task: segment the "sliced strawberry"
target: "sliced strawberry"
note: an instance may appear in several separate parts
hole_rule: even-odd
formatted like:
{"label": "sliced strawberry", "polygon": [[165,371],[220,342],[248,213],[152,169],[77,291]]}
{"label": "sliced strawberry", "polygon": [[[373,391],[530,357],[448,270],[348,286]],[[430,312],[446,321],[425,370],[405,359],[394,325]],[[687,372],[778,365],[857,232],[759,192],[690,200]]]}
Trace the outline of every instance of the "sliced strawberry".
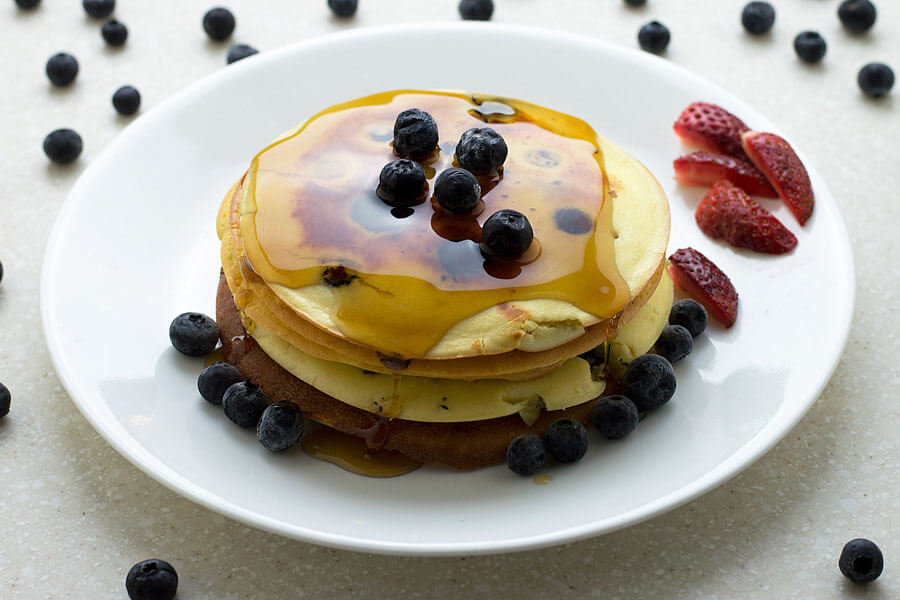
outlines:
{"label": "sliced strawberry", "polygon": [[725,179],[740,187],[749,194],[770,198],[777,198],[778,194],[760,170],[747,160],[722,154],[698,151],[678,158],[673,161],[676,180],[683,185],[696,186],[709,186],[719,180]]}
{"label": "sliced strawberry", "polygon": [[750,131],[742,134],[742,142],[747,155],[756,166],[762,171],[801,225],[805,224],[812,214],[814,198],[810,180],[807,171],[789,143],[781,137],[771,133]]}
{"label": "sliced strawberry", "polygon": [[696,222],[705,234],[716,239],[723,239],[734,246],[770,254],[780,254],[791,251],[797,244],[797,239],[780,221],[756,202],[740,188],[725,180],[717,181],[698,206],[695,215]]}
{"label": "sliced strawberry", "polygon": [[713,263],[701,253],[691,247],[678,250],[669,257],[670,264],[669,269],[674,281],[702,304],[718,320],[727,328],[733,325],[737,317],[738,295],[728,277]]}
{"label": "sliced strawberry", "polygon": [[695,145],[706,151],[721,153],[741,158],[746,158],[741,144],[741,134],[750,129],[738,118],[724,109],[713,104],[702,102],[694,102],[683,111],[673,127],[676,134],[686,143]]}

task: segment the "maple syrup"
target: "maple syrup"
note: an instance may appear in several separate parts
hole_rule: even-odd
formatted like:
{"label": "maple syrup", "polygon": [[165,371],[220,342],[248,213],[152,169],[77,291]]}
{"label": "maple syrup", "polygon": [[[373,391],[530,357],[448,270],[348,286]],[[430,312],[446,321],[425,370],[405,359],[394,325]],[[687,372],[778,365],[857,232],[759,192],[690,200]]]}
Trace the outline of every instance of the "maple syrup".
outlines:
{"label": "maple syrup", "polygon": [[538,485],[547,485],[552,481],[552,477],[548,475],[544,474],[539,474],[534,477],[534,483]]}
{"label": "maple syrup", "polygon": [[421,463],[394,451],[370,448],[365,439],[340,432],[325,426],[320,426],[303,436],[301,443],[303,450],[312,457],[334,464],[350,472],[371,477],[394,477],[408,473],[418,468]]}

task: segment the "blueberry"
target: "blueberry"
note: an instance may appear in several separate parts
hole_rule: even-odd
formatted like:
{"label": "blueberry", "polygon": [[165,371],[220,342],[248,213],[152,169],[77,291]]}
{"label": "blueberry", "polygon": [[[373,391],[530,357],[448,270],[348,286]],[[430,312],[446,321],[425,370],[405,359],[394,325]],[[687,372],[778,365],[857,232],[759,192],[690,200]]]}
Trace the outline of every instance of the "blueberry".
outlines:
{"label": "blueberry", "polygon": [[509,469],[520,475],[527,476],[533,475],[544,466],[546,459],[546,454],[544,442],[539,436],[532,434],[522,434],[512,440],[507,448],[507,462]]}
{"label": "blueberry", "polygon": [[448,212],[455,214],[461,214],[471,211],[477,204],[480,199],[481,187],[473,174],[461,168],[449,168],[442,172],[435,181],[434,195],[440,205]]}
{"label": "blueberry", "polygon": [[125,43],[128,36],[128,29],[124,24],[115,19],[112,19],[104,24],[101,29],[101,34],[104,40],[111,46],[121,46]]}
{"label": "blueberry", "polygon": [[641,7],[646,5],[646,0],[624,0],[625,4],[631,7]]}
{"label": "blueberry", "polygon": [[178,576],[172,565],[165,561],[158,559],[150,559],[138,563],[131,567],[126,577],[125,584],[128,597],[132,600],[172,600],[176,595],[178,583]]}
{"label": "blueberry", "polygon": [[630,399],[622,395],[610,395],[598,400],[592,410],[592,422],[595,428],[605,437],[611,439],[619,439],[628,435],[636,428],[638,421],[638,409]]}
{"label": "blueberry", "polygon": [[38,6],[41,0],[15,0],[18,7],[22,9],[32,9]]}
{"label": "blueberry", "polygon": [[198,378],[198,389],[202,397],[212,404],[221,405],[225,391],[233,384],[243,381],[244,379],[238,369],[234,366],[228,363],[219,361],[204,368]]}
{"label": "blueberry", "polygon": [[705,330],[707,322],[707,313],[703,305],[692,299],[683,299],[673,304],[668,321],[670,325],[680,325],[684,327],[695,337],[699,335]]}
{"label": "blueberry", "polygon": [[10,409],[11,401],[11,394],[8,388],[4,384],[0,383],[0,418],[2,418],[9,413]]}
{"label": "blueberry", "polygon": [[680,325],[668,325],[663,330],[655,343],[654,348],[657,354],[667,359],[670,363],[674,363],[690,354],[693,348],[693,337],[688,329]]}
{"label": "blueberry", "polygon": [[410,159],[399,159],[385,165],[381,171],[379,178],[379,185],[376,193],[384,202],[392,206],[412,206],[418,204],[422,201],[423,193],[427,188],[426,174],[422,166]]}
{"label": "blueberry", "polygon": [[520,212],[510,209],[503,209],[494,213],[485,221],[482,229],[483,249],[488,255],[503,258],[512,258],[520,255],[528,249],[533,239],[533,229],[526,216]]}
{"label": "blueberry", "polygon": [[743,9],[741,17],[742,24],[747,32],[756,35],[763,34],[771,30],[774,24],[776,15],[774,7],[768,2],[758,1],[748,2]]}
{"label": "blueberry", "polygon": [[638,35],[638,41],[641,48],[646,51],[654,53],[661,53],[665,51],[671,40],[671,35],[669,29],[664,25],[656,21],[651,21],[640,28]]}
{"label": "blueberry", "polygon": [[79,71],[79,65],[75,57],[70,54],[64,52],[60,52],[50,57],[47,62],[45,67],[46,75],[54,85],[61,87],[71,84],[75,79]]}
{"label": "blueberry", "polygon": [[623,380],[623,392],[635,405],[641,412],[658,408],[670,400],[676,390],[676,382],[673,367],[668,360],[658,355],[646,354],[636,358],[628,364]]}
{"label": "blueberry", "polygon": [[343,18],[351,17],[356,13],[358,5],[358,0],[328,0],[328,5],[335,16]]}
{"label": "blueberry", "polygon": [[458,7],[459,12],[463,20],[480,20],[485,21],[491,19],[494,9],[494,5],[493,0],[460,0]]}
{"label": "blueberry", "polygon": [[544,442],[548,452],[558,460],[562,462],[573,462],[582,458],[587,452],[589,441],[587,429],[580,422],[569,418],[562,418],[553,423],[544,431]]}
{"label": "blueberry", "polygon": [[205,13],[202,23],[204,30],[210,38],[216,41],[222,41],[230,37],[235,29],[236,23],[235,17],[228,9],[221,7],[217,7],[211,9]]}
{"label": "blueberry", "polygon": [[68,164],[74,162],[80,155],[83,149],[83,145],[81,137],[74,131],[70,129],[57,129],[46,136],[43,142],[43,148],[46,155],[51,161],[60,164]]}
{"label": "blueberry", "polygon": [[796,53],[801,60],[808,63],[815,63],[821,60],[826,53],[827,45],[824,39],[818,32],[812,31],[805,31],[798,34],[794,40],[794,46]]}
{"label": "blueberry", "polygon": [[228,387],[223,396],[222,402],[225,415],[232,421],[243,428],[255,427],[268,404],[267,398],[259,387],[249,381],[241,381]]}
{"label": "blueberry", "polygon": [[462,134],[455,150],[457,160],[461,167],[473,173],[480,174],[487,174],[496,172],[503,164],[507,157],[508,147],[501,135],[491,128],[471,128]]}
{"label": "blueberry", "polygon": [[257,433],[260,443],[267,449],[274,452],[281,451],[289,448],[298,442],[303,432],[303,418],[299,407],[291,401],[277,401],[267,407],[262,414],[257,425]]}
{"label": "blueberry", "polygon": [[258,54],[259,51],[255,48],[247,44],[239,43],[231,46],[228,51],[226,58],[227,64],[231,64],[238,61],[253,55]]}
{"label": "blueberry", "polygon": [[0,263],[0,282],[2,282],[3,274],[3,266],[1,261]]}
{"label": "blueberry", "polygon": [[840,4],[838,11],[838,15],[841,22],[848,31],[855,33],[862,33],[869,30],[875,23],[877,15],[876,9],[872,2],[868,0],[846,0]]}
{"label": "blueberry", "polygon": [[868,96],[877,98],[886,95],[891,89],[894,83],[895,79],[893,71],[888,65],[881,63],[871,63],[866,65],[859,71],[857,79],[859,87]]}
{"label": "blueberry", "polygon": [[191,356],[205,356],[214,350],[219,338],[219,332],[215,321],[207,315],[189,312],[178,315],[171,323],[169,329],[170,340],[175,349],[184,354]]}
{"label": "blueberry", "polygon": [[113,0],[83,0],[82,3],[83,8],[88,15],[95,18],[104,18],[109,16],[114,11],[116,2]]}
{"label": "blueberry", "polygon": [[132,115],[138,111],[141,103],[141,96],[137,89],[132,86],[125,85],[119,88],[114,94],[112,98],[112,103],[116,111],[122,115]]}
{"label": "blueberry", "polygon": [[870,583],[879,577],[883,570],[883,555],[879,547],[873,542],[867,539],[858,538],[850,541],[843,548],[839,560],[839,566],[841,573],[856,583]]}
{"label": "blueberry", "polygon": [[394,124],[393,146],[394,150],[398,155],[415,159],[428,156],[437,147],[438,137],[438,128],[434,118],[428,113],[416,107],[402,111],[398,116]]}

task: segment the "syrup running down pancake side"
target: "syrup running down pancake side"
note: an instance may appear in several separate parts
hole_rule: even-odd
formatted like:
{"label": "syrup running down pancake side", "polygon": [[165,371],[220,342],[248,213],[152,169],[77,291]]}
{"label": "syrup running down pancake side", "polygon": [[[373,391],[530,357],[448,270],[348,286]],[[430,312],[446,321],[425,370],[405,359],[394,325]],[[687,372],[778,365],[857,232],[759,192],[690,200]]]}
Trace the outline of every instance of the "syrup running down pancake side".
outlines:
{"label": "syrup running down pancake side", "polygon": [[[513,301],[544,299],[563,301],[601,321],[613,321],[631,299],[629,288],[617,269],[612,221],[612,199],[603,156],[594,129],[579,119],[521,101],[449,92],[399,92],[378,94],[329,108],[306,121],[300,128],[276,141],[254,158],[243,184],[240,230],[247,267],[268,284],[296,289],[325,284],[333,289],[330,319],[339,336],[397,357],[424,357],[452,326],[487,309]],[[425,167],[430,189],[420,205],[399,209],[387,205],[375,195],[382,166],[397,158],[391,146],[393,123],[399,113],[412,106],[428,111],[439,124],[439,149],[420,163]],[[490,126],[504,137],[510,153],[499,175],[479,176],[483,201],[474,215],[454,216],[444,213],[431,198],[436,176],[455,163],[454,148],[465,129]],[[486,259],[479,250],[480,226],[493,212],[510,207],[529,217],[536,240],[520,260],[504,262]]]}

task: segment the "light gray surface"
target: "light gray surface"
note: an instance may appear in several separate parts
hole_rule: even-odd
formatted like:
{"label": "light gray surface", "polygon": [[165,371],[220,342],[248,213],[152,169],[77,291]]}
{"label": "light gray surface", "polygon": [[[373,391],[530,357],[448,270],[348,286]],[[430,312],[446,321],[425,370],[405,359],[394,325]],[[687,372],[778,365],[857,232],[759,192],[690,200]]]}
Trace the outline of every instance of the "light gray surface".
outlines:
{"label": "light gray surface", "polygon": [[[730,0],[650,1],[647,9],[628,10],[617,0],[499,0],[494,20],[564,30],[633,46],[637,27],[654,17],[670,26],[674,38],[667,57],[736,93],[779,124],[820,170],[841,205],[853,241],[858,281],[856,315],[845,355],[828,387],[803,421],[774,450],[740,476],[691,504],[630,529],[568,546],[513,555],[474,558],[416,559],[365,555],[319,548],[250,529],[199,507],[163,488],[118,456],[84,420],[62,390],[47,356],[38,316],[38,281],[43,249],[57,211],[82,168],[131,120],[117,117],[108,102],[113,91],[124,82],[136,85],[144,95],[144,111],[203,75],[223,67],[226,47],[207,42],[199,24],[207,2],[121,2],[116,15],[131,28],[128,44],[121,50],[106,50],[99,34],[99,23],[85,18],[78,2],[46,2],[33,13],[19,12],[10,0],[0,10],[0,30],[6,51],[0,59],[6,89],[0,122],[4,192],[0,198],[0,257],[6,270],[0,289],[0,378],[13,392],[13,411],[0,424],[0,598],[119,598],[127,569],[138,560],[156,555],[175,564],[181,578],[179,598],[366,597],[624,597],[754,598],[899,597],[900,513],[896,476],[898,420],[898,280],[896,229],[900,117],[895,96],[873,103],[856,89],[855,72],[866,62],[882,59],[900,71],[900,4],[881,0],[875,31],[861,38],[844,34],[835,16],[838,1],[775,2],[778,16],[774,33],[757,40],[742,33],[738,16],[743,2]],[[250,2],[229,1],[239,20],[234,41],[253,43],[263,51],[346,27],[457,19],[454,0],[362,0],[358,17],[343,23],[330,18],[323,0]],[[886,554],[886,572],[876,584],[862,589],[844,582],[835,565],[842,544],[857,535],[877,540]],[[61,125],[73,127],[85,138],[85,153],[75,166],[49,166],[40,148],[44,134]],[[63,48],[74,53],[82,64],[78,80],[71,89],[53,90],[42,73],[46,58]],[[797,30],[819,29],[830,43],[824,64],[811,68],[796,61],[790,43]],[[621,82],[603,82],[602,73],[586,73],[611,94]],[[409,50],[452,52],[452,48]]]}

